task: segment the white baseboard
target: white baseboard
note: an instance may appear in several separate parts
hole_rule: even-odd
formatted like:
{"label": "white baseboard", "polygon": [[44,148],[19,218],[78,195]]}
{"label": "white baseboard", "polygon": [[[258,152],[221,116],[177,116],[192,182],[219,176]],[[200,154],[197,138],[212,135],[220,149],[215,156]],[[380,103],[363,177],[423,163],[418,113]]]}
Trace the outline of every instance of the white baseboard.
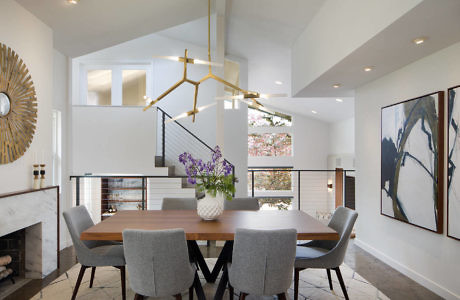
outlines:
{"label": "white baseboard", "polygon": [[453,300],[460,300],[460,295],[457,295],[446,288],[431,280],[427,278],[421,274],[411,269],[390,257],[375,248],[364,242],[356,238],[354,241],[354,244],[359,247],[381,260],[390,266],[418,283],[442,297],[446,299]]}

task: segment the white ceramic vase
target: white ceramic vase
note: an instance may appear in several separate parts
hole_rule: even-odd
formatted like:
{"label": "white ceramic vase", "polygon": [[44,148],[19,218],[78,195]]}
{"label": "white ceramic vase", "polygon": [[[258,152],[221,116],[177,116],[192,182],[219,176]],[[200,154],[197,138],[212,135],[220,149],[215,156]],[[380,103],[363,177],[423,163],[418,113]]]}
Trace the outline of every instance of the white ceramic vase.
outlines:
{"label": "white ceramic vase", "polygon": [[215,198],[206,191],[204,198],[198,200],[197,205],[197,212],[200,217],[204,220],[215,220],[223,213],[224,207],[224,199],[223,195],[218,193]]}

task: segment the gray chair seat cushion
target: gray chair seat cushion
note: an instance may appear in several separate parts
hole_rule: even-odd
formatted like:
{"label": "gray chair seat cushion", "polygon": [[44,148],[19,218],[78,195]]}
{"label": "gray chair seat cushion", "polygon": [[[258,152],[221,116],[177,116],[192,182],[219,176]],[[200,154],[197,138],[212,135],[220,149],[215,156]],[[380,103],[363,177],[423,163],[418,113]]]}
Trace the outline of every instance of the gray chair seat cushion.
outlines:
{"label": "gray chair seat cushion", "polygon": [[87,258],[88,262],[90,263],[89,266],[125,266],[124,252],[123,245],[104,245],[106,246],[101,246],[89,249],[93,255]]}
{"label": "gray chair seat cushion", "polygon": [[296,259],[314,259],[322,256],[328,252],[329,250],[321,248],[313,247],[309,247],[297,246],[296,249]]}

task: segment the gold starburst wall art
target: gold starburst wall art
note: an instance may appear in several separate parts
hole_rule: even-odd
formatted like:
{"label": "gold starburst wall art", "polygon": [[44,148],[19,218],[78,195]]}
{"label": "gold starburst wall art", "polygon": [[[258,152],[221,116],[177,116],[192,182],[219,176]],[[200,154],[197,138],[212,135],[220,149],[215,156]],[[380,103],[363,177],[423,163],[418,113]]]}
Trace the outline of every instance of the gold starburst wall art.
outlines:
{"label": "gold starburst wall art", "polygon": [[13,162],[22,156],[28,149],[32,141],[36,129],[37,115],[37,99],[33,81],[27,67],[23,61],[14,50],[0,42],[0,164],[5,164]]}

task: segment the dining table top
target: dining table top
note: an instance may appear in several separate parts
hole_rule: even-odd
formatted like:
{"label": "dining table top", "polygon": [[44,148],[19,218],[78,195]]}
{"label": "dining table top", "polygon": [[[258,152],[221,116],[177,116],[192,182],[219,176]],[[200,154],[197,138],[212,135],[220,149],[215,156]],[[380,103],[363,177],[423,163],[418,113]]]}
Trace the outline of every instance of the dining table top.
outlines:
{"label": "dining table top", "polygon": [[242,228],[268,230],[293,228],[297,230],[297,240],[338,240],[339,236],[336,231],[304,212],[297,210],[278,211],[272,210],[249,211],[233,210],[227,210],[215,221],[203,221],[194,210],[127,210],[118,212],[114,215],[91,227],[81,233],[80,240],[106,240],[123,241],[122,232],[126,229],[157,230],[184,228],[187,240],[233,240],[236,228]]}

